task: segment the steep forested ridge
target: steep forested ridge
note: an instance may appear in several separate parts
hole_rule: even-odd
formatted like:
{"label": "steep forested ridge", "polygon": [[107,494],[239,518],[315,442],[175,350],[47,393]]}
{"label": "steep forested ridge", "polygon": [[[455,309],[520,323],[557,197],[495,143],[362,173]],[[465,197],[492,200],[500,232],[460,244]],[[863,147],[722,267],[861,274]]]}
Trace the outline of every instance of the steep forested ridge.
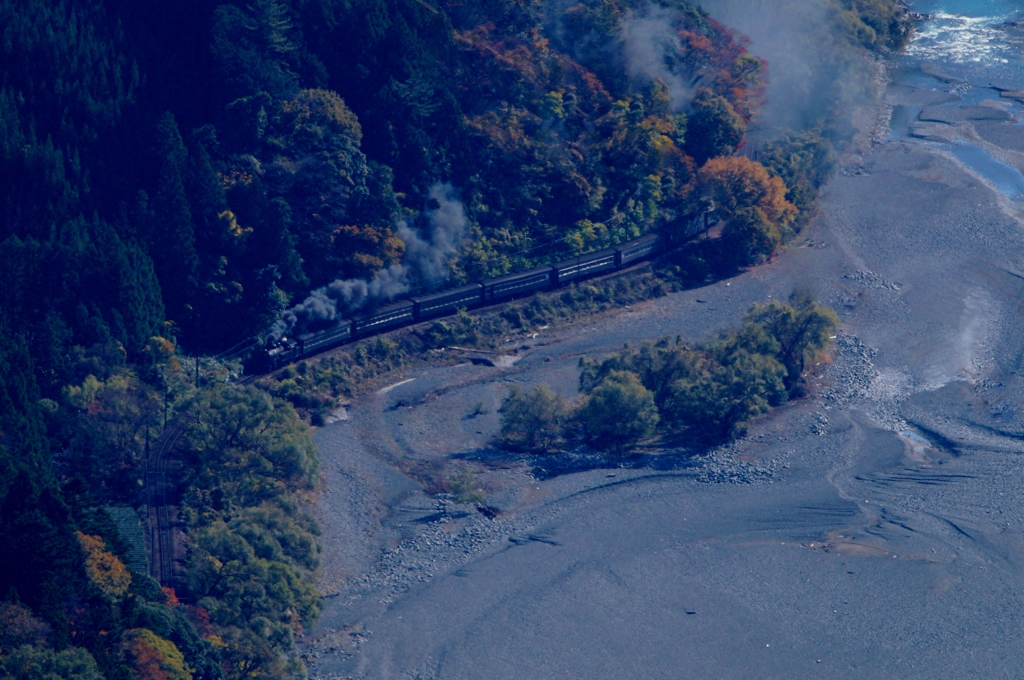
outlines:
{"label": "steep forested ridge", "polygon": [[[27,268],[13,284],[46,278],[54,290],[15,284],[19,318],[69,334],[74,344],[92,347],[108,331],[134,358],[152,335],[170,335],[158,326],[165,315],[176,324],[173,334],[194,349],[222,349],[261,330],[292,299],[336,279],[365,278],[402,258],[401,219],[415,227],[433,185],[451,182],[467,208],[471,228],[450,266],[456,280],[510,271],[535,260],[629,238],[685,215],[697,165],[742,143],[743,130],[759,106],[764,64],[748,56],[736,38],[687,3],[664,7],[635,2],[585,3],[562,10],[537,3],[484,3],[438,8],[415,2],[260,2],[218,5],[195,2],[176,7],[145,3],[38,3],[5,1],[5,65],[2,97],[4,203],[0,228],[6,260]],[[635,43],[653,40],[672,60],[650,65]],[[695,112],[688,136],[686,115],[696,95]]]}
{"label": "steep forested ridge", "polygon": [[[713,200],[728,223],[724,237],[740,266],[755,263],[778,247],[827,175],[830,127],[793,133],[766,146],[761,164],[734,156],[763,103],[767,64],[747,54],[744,41],[687,0],[582,0],[573,4],[519,0],[219,0],[0,0],[0,674],[17,678],[284,677],[301,672],[292,638],[314,619],[319,606],[311,575],[317,564],[316,526],[299,508],[317,481],[316,452],[291,406],[255,388],[226,385],[213,362],[185,357],[219,352],[269,329],[280,313],[335,281],[331,295],[353,289],[346,281],[377,281],[380,295],[475,280],[625,240],[653,230],[680,231],[693,213]],[[190,550],[176,590],[128,568],[128,547],[103,507],[143,506],[145,464],[152,443],[179,425],[185,430],[174,455]],[[896,1],[829,0],[850,41],[897,47],[902,35]]]}

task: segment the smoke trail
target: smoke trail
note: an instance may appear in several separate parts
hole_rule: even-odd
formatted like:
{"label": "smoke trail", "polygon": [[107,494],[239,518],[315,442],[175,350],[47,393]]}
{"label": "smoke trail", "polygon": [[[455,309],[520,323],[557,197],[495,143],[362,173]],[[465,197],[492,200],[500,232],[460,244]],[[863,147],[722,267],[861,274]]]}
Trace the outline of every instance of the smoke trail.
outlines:
{"label": "smoke trail", "polygon": [[424,211],[422,217],[427,226],[425,237],[403,220],[398,225],[398,233],[407,246],[401,262],[377,271],[370,280],[357,279],[337,280],[312,292],[304,301],[285,311],[269,330],[270,339],[276,341],[292,331],[297,325],[301,327],[317,321],[331,321],[344,318],[365,307],[375,305],[407,292],[415,277],[429,289],[439,287],[446,279],[448,258],[457,251],[468,223],[462,203],[458,200],[456,191],[450,183],[437,183],[428,190],[428,198],[438,206]]}
{"label": "smoke trail", "polygon": [[858,106],[874,106],[872,72],[862,52],[836,31],[835,19],[831,18],[829,4],[818,0],[697,0],[699,4],[716,20],[737,30],[751,39],[750,53],[768,61],[771,76],[767,83],[766,107],[759,117],[759,127],[798,130],[836,123],[833,117],[839,114],[847,116]]}
{"label": "smoke trail", "polygon": [[679,111],[686,107],[693,98],[693,91],[686,83],[681,75],[672,71],[667,60],[668,55],[678,54],[682,47],[676,30],[673,26],[673,20],[678,14],[659,6],[649,6],[643,14],[628,14],[623,23],[624,51],[630,76],[634,78],[659,79],[668,87],[674,110]]}
{"label": "smoke trail", "polygon": [[426,287],[432,289],[437,287],[445,281],[447,273],[447,262],[450,255],[456,252],[465,231],[467,220],[462,203],[457,200],[455,191],[451,184],[436,183],[428,192],[428,198],[438,204],[437,208],[427,210],[424,214],[428,227],[427,239],[423,238],[404,221],[399,223],[398,231],[406,247],[402,263],[417,274]]}

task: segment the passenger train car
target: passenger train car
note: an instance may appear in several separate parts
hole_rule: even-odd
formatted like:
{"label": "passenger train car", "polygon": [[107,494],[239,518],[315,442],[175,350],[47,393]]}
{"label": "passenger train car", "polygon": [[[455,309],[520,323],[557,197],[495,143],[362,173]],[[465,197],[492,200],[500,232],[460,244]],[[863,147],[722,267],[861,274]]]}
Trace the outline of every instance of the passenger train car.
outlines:
{"label": "passenger train car", "polygon": [[555,288],[592,276],[621,269],[651,257],[660,246],[659,235],[652,234],[614,247],[579,256],[562,262],[457,288],[393,303],[349,320],[339,321],[327,329],[282,340],[264,349],[264,362],[268,368],[273,369],[355,339],[371,336],[414,323],[454,313],[459,309],[470,309],[495,304],[539,290]]}

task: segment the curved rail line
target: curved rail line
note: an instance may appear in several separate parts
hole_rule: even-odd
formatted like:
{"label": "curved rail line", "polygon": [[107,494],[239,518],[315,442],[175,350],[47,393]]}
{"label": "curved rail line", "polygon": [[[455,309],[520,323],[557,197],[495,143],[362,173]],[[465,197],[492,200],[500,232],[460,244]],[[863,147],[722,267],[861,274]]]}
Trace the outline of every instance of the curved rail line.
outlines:
{"label": "curved rail line", "polygon": [[[309,358],[330,352],[342,345],[378,335],[387,335],[392,332],[430,323],[438,319],[432,318],[423,321],[415,322],[407,326],[401,326],[381,331],[368,336],[354,337],[343,342],[306,354],[302,358]],[[648,261],[641,261],[623,268],[586,278],[591,282],[609,280],[630,274],[648,265]],[[243,374],[232,380],[232,384],[242,386],[249,385],[260,379],[273,374],[286,364]],[[495,305],[478,307],[472,312],[492,312],[503,305],[514,300],[509,299]],[[451,347],[450,349],[487,353],[487,350]],[[536,292],[551,293],[556,291],[548,290]],[[252,342],[248,346],[251,347],[256,343]]]}
{"label": "curved rail line", "polygon": [[612,278],[640,268],[669,249],[673,249],[709,229],[708,213],[704,212],[689,220],[688,225],[681,237],[673,238],[654,233],[602,250],[584,254],[565,261],[506,276],[393,303],[368,314],[337,322],[329,329],[265,344],[257,337],[246,338],[227,350],[210,358],[222,361],[238,358],[245,359],[245,373],[230,380],[243,386],[292,362],[324,353],[344,344],[433,320],[455,313],[460,309],[473,310],[499,306],[516,298],[545,290],[555,290],[569,283]]}
{"label": "curved rail line", "polygon": [[313,356],[347,343],[456,313],[460,309],[474,309],[498,306],[511,300],[545,290],[554,290],[569,284],[628,270],[659,255],[671,242],[658,234],[649,234],[634,240],[557,263],[440,292],[395,302],[354,318],[337,321],[325,330],[276,340],[264,347],[257,371],[270,372],[297,360]]}

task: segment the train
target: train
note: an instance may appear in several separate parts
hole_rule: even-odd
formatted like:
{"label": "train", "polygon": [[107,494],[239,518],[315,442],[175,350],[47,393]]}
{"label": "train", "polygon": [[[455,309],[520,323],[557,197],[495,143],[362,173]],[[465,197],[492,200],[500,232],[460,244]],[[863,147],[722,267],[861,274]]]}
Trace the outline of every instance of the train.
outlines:
{"label": "train", "polygon": [[456,313],[460,309],[468,310],[493,305],[542,290],[557,288],[586,278],[621,269],[650,258],[658,251],[661,239],[658,234],[650,234],[617,246],[578,256],[561,262],[452,289],[395,302],[349,319],[339,321],[326,329],[268,343],[262,353],[262,363],[266,369],[272,370],[354,340],[379,334],[402,327]]}

